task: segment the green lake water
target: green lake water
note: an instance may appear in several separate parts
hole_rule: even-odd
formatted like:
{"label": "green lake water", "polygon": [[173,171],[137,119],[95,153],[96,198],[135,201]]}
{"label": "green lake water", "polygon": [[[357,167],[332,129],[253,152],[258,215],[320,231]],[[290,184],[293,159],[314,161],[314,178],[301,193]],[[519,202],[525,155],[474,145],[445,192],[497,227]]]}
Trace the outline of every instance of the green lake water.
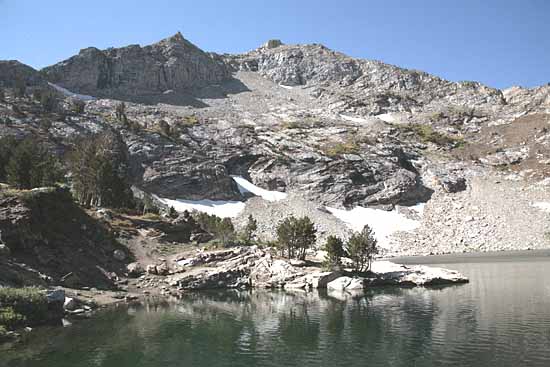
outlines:
{"label": "green lake water", "polygon": [[328,292],[277,292],[261,291],[239,292],[224,291],[191,294],[178,301],[162,304],[118,308],[99,313],[96,317],[62,328],[42,328],[34,330],[23,344],[8,348],[0,346],[0,366],[57,367],[108,366],[112,367],[173,366],[472,366],[488,367],[550,366],[550,257],[544,253],[537,255],[444,257],[423,259],[406,259],[410,263],[440,262],[442,266],[458,270],[470,277],[471,283],[441,288],[383,289],[371,290],[362,295]]}

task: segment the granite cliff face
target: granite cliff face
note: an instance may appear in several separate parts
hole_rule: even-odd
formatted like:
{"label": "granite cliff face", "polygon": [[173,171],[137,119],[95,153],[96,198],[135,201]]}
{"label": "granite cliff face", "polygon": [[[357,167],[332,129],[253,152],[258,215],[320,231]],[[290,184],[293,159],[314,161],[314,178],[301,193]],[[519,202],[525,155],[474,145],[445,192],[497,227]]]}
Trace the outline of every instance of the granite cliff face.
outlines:
{"label": "granite cliff face", "polygon": [[142,98],[165,94],[187,92],[191,89],[217,83],[230,78],[229,68],[215,55],[204,52],[188,41],[184,39],[180,32],[172,36],[152,45],[143,47],[132,45],[120,48],[110,48],[106,50],[102,50],[92,47],[81,50],[79,54],[69,59],[44,69],[43,73],[48,80],[72,91],[96,96],[117,98]]}

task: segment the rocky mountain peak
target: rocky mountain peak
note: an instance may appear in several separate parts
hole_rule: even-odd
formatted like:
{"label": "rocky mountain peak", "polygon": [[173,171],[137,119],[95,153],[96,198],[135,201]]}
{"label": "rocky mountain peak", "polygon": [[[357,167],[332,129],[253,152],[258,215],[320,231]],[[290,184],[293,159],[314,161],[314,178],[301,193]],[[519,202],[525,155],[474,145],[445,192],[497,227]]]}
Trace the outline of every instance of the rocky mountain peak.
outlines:
{"label": "rocky mountain peak", "polygon": [[176,34],[149,46],[130,45],[125,47],[102,50],[91,48],[84,49],[77,55],[42,70],[48,80],[74,92],[95,96],[129,100],[148,103],[161,102],[171,103],[164,99],[166,92],[184,94],[195,88],[219,83],[229,78],[231,74],[228,66],[218,60],[212,55],[205,52],[184,38],[178,31]]}
{"label": "rocky mountain peak", "polygon": [[205,53],[201,49],[183,37],[182,33],[178,31],[177,33],[158,42],[151,45],[150,47],[155,48],[164,48],[172,50],[176,49],[183,50],[190,52]]}
{"label": "rocky mountain peak", "polygon": [[8,60],[4,61],[0,60],[0,86],[7,87],[14,87],[19,80],[25,81],[26,86],[43,86],[47,84],[43,77],[35,69],[16,60]]}
{"label": "rocky mountain peak", "polygon": [[261,46],[261,48],[267,49],[271,49],[276,48],[282,45],[283,45],[282,41],[278,39],[270,39]]}

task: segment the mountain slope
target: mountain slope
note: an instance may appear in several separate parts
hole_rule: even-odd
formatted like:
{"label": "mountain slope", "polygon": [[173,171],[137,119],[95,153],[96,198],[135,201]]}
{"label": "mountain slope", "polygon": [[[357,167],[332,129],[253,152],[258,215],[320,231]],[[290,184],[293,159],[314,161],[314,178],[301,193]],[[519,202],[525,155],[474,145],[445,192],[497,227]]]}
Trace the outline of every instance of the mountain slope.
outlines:
{"label": "mountain slope", "polygon": [[[119,131],[128,147],[134,186],[168,200],[247,200],[231,176],[241,176],[263,189],[289,193],[288,198],[276,204],[248,200],[244,214],[259,216],[262,231],[273,233],[275,217],[307,214],[326,224],[323,233],[337,233],[335,221],[325,207],[350,209],[359,206],[390,210],[396,207],[417,221],[419,214],[402,207],[428,201],[428,213],[438,213],[429,206],[449,208],[448,201],[458,197],[454,192],[470,193],[478,184],[490,192],[496,183],[506,190],[508,180],[521,180],[532,186],[550,175],[550,86],[529,89],[515,88],[502,91],[473,82],[450,82],[423,72],[408,70],[375,61],[354,59],[319,45],[283,45],[275,41],[242,55],[214,55],[203,52],[177,35],[150,46],[87,51],[42,71],[49,80],[78,93],[111,98],[87,101],[85,113],[56,120],[47,132],[39,132],[61,151],[75,138],[111,128]],[[42,116],[29,101],[11,99],[0,105],[0,112],[10,117],[11,123],[0,127],[0,135],[37,133]],[[127,103],[126,112],[129,124],[116,119],[117,100],[148,103]],[[543,221],[545,214],[528,207],[524,211],[536,221]],[[105,84],[97,83],[103,70],[99,59],[110,65]],[[524,232],[518,223],[507,243],[514,243]],[[531,248],[545,246],[544,234],[537,232]],[[480,249],[478,245],[460,244],[455,247],[456,251]],[[430,237],[423,236],[417,252],[422,254]],[[173,66],[171,77],[160,80],[161,71]],[[480,227],[488,223],[465,221],[460,225]],[[463,209],[451,209],[448,215],[460,217]],[[423,233],[429,233],[438,219],[433,219]],[[18,105],[20,114],[13,113],[11,105]],[[514,188],[514,194],[523,195],[523,191]],[[529,200],[517,200],[523,204],[529,206]],[[490,181],[479,184],[479,177]],[[475,205],[473,200],[463,205]],[[476,241],[475,236],[464,241]]]}

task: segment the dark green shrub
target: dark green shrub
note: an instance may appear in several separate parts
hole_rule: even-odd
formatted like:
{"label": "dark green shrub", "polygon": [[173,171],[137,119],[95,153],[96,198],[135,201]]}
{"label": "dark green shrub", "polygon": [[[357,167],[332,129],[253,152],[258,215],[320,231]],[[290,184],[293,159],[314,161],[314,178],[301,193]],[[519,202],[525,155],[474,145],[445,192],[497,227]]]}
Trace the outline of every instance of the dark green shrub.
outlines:
{"label": "dark green shrub", "polygon": [[26,317],[16,312],[13,307],[0,307],[0,325],[4,325],[7,329],[13,329],[18,327],[24,325],[25,321],[26,321]]}
{"label": "dark green shrub", "polygon": [[459,146],[464,144],[463,139],[450,136],[439,132],[433,129],[431,125],[415,124],[405,125],[399,128],[406,132],[413,132],[425,143],[429,142],[438,145],[442,146],[451,145]]}
{"label": "dark green shrub", "polygon": [[177,218],[179,214],[178,213],[173,206],[170,206],[168,212],[168,216],[171,218]]}
{"label": "dark green shrub", "polygon": [[229,218],[221,218],[215,215],[210,215],[206,213],[202,212],[195,213],[195,220],[202,230],[211,234],[217,239],[225,246],[230,245],[235,239],[235,229],[232,222]]}
{"label": "dark green shrub", "polygon": [[121,122],[125,124],[127,123],[126,106],[124,102],[121,102],[116,106],[115,111],[116,119]]}
{"label": "dark green shrub", "polygon": [[73,112],[77,114],[83,114],[85,110],[86,105],[84,101],[75,98],[75,99],[72,100],[71,104]]}
{"label": "dark green shrub", "polygon": [[248,215],[247,223],[244,229],[244,238],[243,238],[246,243],[250,243],[252,241],[255,231],[256,233],[257,227],[257,222],[253,217],[252,215]]}
{"label": "dark green shrub", "polygon": [[157,124],[158,128],[158,131],[162,134],[168,137],[171,133],[171,128],[169,124],[165,121],[164,120],[160,120]]}
{"label": "dark green shrub", "polygon": [[0,288],[0,324],[10,329],[27,325],[33,325],[42,323],[48,320],[48,303],[46,295],[37,288],[28,287],[30,288]]}
{"label": "dark green shrub", "polygon": [[40,103],[42,107],[45,112],[52,112],[56,110],[58,103],[57,99],[54,93],[48,90],[43,90],[40,95]]}
{"label": "dark green shrub", "polygon": [[20,77],[16,79],[15,84],[14,91],[15,95],[17,98],[21,98],[25,96],[26,94],[26,88],[27,88],[25,80],[22,78]]}

